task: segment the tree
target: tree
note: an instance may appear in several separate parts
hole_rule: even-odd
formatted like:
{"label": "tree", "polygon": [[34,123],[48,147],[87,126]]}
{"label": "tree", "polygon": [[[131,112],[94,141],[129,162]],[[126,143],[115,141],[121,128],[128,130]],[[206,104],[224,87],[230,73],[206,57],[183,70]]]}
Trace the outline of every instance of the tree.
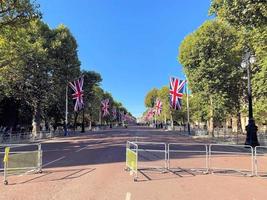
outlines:
{"label": "tree", "polygon": [[2,29],[0,41],[0,49],[2,53],[0,57],[1,68],[0,83],[4,89],[4,94],[26,103],[32,108],[33,114],[33,132],[36,134],[40,129],[40,125],[42,118],[45,122],[54,121],[55,124],[60,122],[64,119],[65,109],[65,91],[69,81],[73,81],[81,74],[80,69],[80,62],[78,58],[76,41],[67,28],[61,25],[57,29],[52,30],[45,24],[38,20],[34,20],[27,26],[15,29],[8,27]]}
{"label": "tree", "polygon": [[163,87],[159,90],[158,91],[158,98],[161,100],[162,104],[162,111],[159,117],[159,121],[160,120],[164,121],[165,124],[168,122],[166,121],[171,119],[171,118],[170,100],[169,99],[169,88],[166,86],[165,86]]}
{"label": "tree", "polygon": [[27,102],[27,104],[32,106],[33,110],[33,132],[35,133],[40,130],[41,112],[48,93],[50,89],[51,71],[51,67],[48,56],[47,50],[49,43],[48,39],[50,34],[48,26],[38,20],[36,21],[32,21],[29,26],[15,30],[11,28],[5,28],[1,35],[2,43],[0,49],[3,54],[1,54],[0,63],[2,63],[0,79],[2,85],[6,86],[5,89],[5,93],[18,99]]}
{"label": "tree", "polygon": [[[243,48],[249,51],[256,56],[257,60],[256,64],[252,66],[252,90],[254,99],[256,119],[257,117],[258,121],[265,121],[260,119],[260,116],[266,116],[266,110],[262,109],[265,105],[264,104],[267,100],[267,4],[265,0],[213,0],[211,6],[210,10],[210,14],[215,14],[219,19],[227,22],[231,25],[235,27],[239,30],[239,34],[242,41]],[[262,105],[259,104],[263,103]]]}
{"label": "tree", "polygon": [[91,129],[91,127],[93,119],[93,110],[96,108],[92,107],[93,105],[94,98],[95,96],[94,91],[94,87],[98,87],[100,82],[102,81],[101,75],[100,74],[93,71],[87,71],[83,70],[82,73],[84,77],[84,96],[85,122],[91,124],[89,125]]}
{"label": "tree", "polygon": [[148,107],[154,107],[154,104],[157,98],[158,94],[158,89],[154,88],[152,90],[148,92],[145,98],[145,106]]}
{"label": "tree", "polygon": [[[77,50],[78,46],[76,40],[73,36],[70,31],[67,27],[63,25],[59,25],[56,29],[52,30],[50,34],[49,41],[50,44],[48,50],[48,54],[52,69],[51,76],[51,89],[48,101],[46,102],[45,111],[48,118],[51,121],[55,124],[62,122],[65,116],[66,86],[67,88],[70,81],[72,82],[81,76],[80,66],[80,62],[78,57]],[[70,115],[74,113],[73,108],[73,102],[69,100],[69,113]],[[68,88],[68,96],[70,96],[72,92],[71,89]]]}
{"label": "tree", "polygon": [[213,122],[214,118],[221,119],[225,117],[227,113],[231,112],[234,110],[238,110],[240,106],[240,98],[242,91],[242,81],[240,81],[242,76],[242,70],[240,69],[241,57],[241,48],[239,44],[239,38],[235,29],[231,27],[227,24],[221,21],[216,20],[212,20],[206,22],[196,31],[185,38],[179,49],[179,61],[184,66],[185,72],[189,80],[192,92],[193,93],[201,93],[206,95],[209,100],[209,106],[210,132],[213,133]]}
{"label": "tree", "polygon": [[42,16],[38,9],[39,5],[34,2],[36,1],[31,2],[30,0],[3,0],[1,1],[0,2],[0,29],[1,29],[5,26],[13,26],[11,27],[22,25],[30,21],[34,18],[38,18]]}
{"label": "tree", "polygon": [[226,21],[235,26],[239,27],[243,26],[247,27],[254,28],[262,26],[266,26],[267,22],[267,5],[265,0],[212,0],[212,3],[209,12],[210,14],[214,14],[220,19],[226,20]]}

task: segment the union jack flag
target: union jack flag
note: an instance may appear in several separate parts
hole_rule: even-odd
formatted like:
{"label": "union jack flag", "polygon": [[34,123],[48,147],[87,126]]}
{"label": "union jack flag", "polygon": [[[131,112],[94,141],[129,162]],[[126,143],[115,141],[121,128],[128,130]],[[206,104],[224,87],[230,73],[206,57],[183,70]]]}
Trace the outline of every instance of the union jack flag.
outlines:
{"label": "union jack flag", "polygon": [[170,79],[170,89],[169,93],[170,99],[170,104],[173,109],[177,110],[181,109],[181,101],[182,99],[185,86],[186,80],[180,80],[176,78],[172,77]]}
{"label": "union jack flag", "polygon": [[112,111],[113,119],[116,119],[117,117],[117,112],[115,107],[113,107]]}
{"label": "union jack flag", "polygon": [[110,114],[108,110],[109,108],[109,99],[106,99],[101,101],[102,106],[103,116],[106,116]]}
{"label": "union jack flag", "polygon": [[126,119],[125,120],[125,115],[124,111],[121,111],[120,114],[120,119],[121,121],[125,121]]}
{"label": "union jack flag", "polygon": [[147,121],[151,119],[154,115],[154,109],[153,108],[149,108],[147,113],[146,114],[145,118],[146,120]]}
{"label": "union jack flag", "polygon": [[157,98],[155,105],[155,113],[158,115],[160,115],[162,110],[162,102],[158,99]]}
{"label": "union jack flag", "polygon": [[74,93],[72,95],[73,100],[75,100],[74,111],[77,111],[81,110],[84,106],[83,98],[84,94],[83,89],[84,78],[82,75],[80,78],[76,80],[72,83],[73,82],[69,82],[70,87],[73,89]]}

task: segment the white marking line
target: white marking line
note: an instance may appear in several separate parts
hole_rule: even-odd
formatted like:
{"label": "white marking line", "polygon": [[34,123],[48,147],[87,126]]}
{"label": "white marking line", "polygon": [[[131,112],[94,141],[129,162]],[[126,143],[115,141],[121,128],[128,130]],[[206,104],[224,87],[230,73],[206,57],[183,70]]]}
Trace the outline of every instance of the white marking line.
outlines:
{"label": "white marking line", "polygon": [[53,163],[63,159],[66,157],[64,156],[63,156],[59,158],[50,162],[43,165],[41,166],[44,167],[45,167]]}
{"label": "white marking line", "polygon": [[75,152],[79,152],[87,148],[88,147],[90,146],[88,145],[84,147],[75,151]]}
{"label": "white marking line", "polygon": [[128,192],[127,191],[125,200],[131,200],[131,194],[132,193]]}

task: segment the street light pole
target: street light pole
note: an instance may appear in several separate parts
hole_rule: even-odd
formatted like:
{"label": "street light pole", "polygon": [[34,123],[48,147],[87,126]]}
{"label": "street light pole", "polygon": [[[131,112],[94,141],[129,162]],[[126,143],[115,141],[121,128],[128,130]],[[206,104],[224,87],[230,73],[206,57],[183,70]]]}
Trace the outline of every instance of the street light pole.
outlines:
{"label": "street light pole", "polygon": [[255,57],[251,56],[250,52],[248,50],[245,55],[244,60],[241,65],[243,66],[241,67],[246,67],[247,71],[248,85],[248,102],[249,116],[248,124],[246,127],[247,134],[246,137],[245,145],[249,145],[253,147],[258,146],[259,146],[259,144],[257,136],[257,132],[258,128],[255,124],[255,122],[253,116],[252,96],[251,81],[251,63],[252,65],[255,61]]}

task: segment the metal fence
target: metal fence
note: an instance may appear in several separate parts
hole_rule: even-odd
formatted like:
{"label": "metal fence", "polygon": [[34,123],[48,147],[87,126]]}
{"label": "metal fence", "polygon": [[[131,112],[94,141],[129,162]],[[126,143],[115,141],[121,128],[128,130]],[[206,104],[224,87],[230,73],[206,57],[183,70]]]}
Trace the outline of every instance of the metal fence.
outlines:
{"label": "metal fence", "polygon": [[206,144],[194,143],[169,143],[168,146],[168,169],[172,171],[183,170],[197,171],[198,172],[207,173],[208,171],[208,145]]}
{"label": "metal fence", "polygon": [[267,177],[267,146],[257,146],[255,149],[255,174],[256,176]]}
{"label": "metal fence", "polygon": [[7,181],[8,176],[14,175],[23,174],[31,172],[41,172],[42,168],[42,155],[41,144],[3,144],[5,145],[0,145],[0,157],[3,162],[1,162],[1,164],[0,171],[3,173],[4,177],[4,184],[8,184],[8,179]]}
{"label": "metal fence", "polygon": [[234,145],[214,144],[210,144],[209,147],[209,171],[213,173],[235,173],[237,172],[243,175],[252,176],[254,175],[254,162],[253,149],[251,146],[247,145]]}
{"label": "metal fence", "polygon": [[[184,171],[189,170],[195,172],[218,174],[230,174],[246,176],[267,176],[267,146],[259,146],[255,148],[248,145],[215,144],[193,143],[174,143],[144,142],[130,142],[128,141],[126,145],[126,167],[136,173],[135,180],[137,180],[138,171],[145,170],[156,170],[162,172],[172,172],[176,174],[179,171]],[[132,166],[130,163],[131,160]]]}
{"label": "metal fence", "polygon": [[137,150],[138,156],[138,169],[141,170],[152,170],[154,169],[160,171],[166,171],[167,167],[167,156],[168,154],[167,145],[166,143],[152,142],[133,142],[138,145],[138,152]]}

